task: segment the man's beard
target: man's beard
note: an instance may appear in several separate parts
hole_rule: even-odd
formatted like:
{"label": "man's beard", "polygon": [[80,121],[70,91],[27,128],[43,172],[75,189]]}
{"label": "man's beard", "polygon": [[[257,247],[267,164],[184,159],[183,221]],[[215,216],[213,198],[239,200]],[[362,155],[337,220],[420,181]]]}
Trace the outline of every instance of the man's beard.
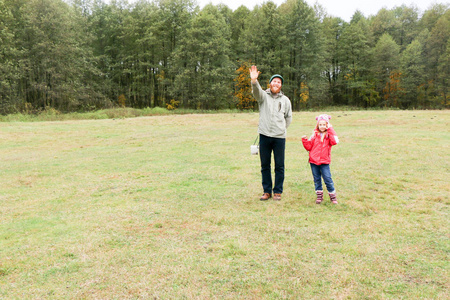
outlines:
{"label": "man's beard", "polygon": [[272,87],[271,85],[270,89],[273,94],[276,94],[280,92],[281,91],[281,87],[276,88],[278,87]]}

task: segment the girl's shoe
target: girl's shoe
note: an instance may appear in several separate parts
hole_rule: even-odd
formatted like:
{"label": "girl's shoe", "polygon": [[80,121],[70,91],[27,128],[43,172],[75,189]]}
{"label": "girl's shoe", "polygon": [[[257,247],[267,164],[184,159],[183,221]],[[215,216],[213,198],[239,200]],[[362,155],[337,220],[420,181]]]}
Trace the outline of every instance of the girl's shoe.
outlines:
{"label": "girl's shoe", "polygon": [[332,204],[338,204],[337,200],[336,193],[329,193],[330,199]]}
{"label": "girl's shoe", "polygon": [[321,204],[321,203],[323,200],[323,191],[316,191],[317,198],[316,200],[316,204]]}

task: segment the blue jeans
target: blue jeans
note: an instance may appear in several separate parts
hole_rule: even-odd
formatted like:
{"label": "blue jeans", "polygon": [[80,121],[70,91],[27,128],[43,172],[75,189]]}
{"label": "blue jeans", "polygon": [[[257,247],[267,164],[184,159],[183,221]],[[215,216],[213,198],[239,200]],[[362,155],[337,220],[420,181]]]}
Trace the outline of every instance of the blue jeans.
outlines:
{"label": "blue jeans", "polygon": [[329,193],[331,193],[335,192],[334,184],[332,178],[330,170],[330,165],[328,164],[316,165],[312,163],[310,163],[313,176],[314,180],[315,188],[316,191],[321,191],[323,190],[322,185],[322,177],[324,181],[326,186]]}
{"label": "blue jeans", "polygon": [[[282,138],[276,138],[268,137],[264,135],[260,134],[260,142],[259,149],[261,165],[262,183],[264,193],[272,193],[272,187],[273,189],[273,193],[277,193],[281,194],[283,191],[283,187],[285,168],[285,145],[286,139]],[[274,187],[272,183],[271,168],[271,155],[272,151],[274,155],[275,169],[275,184]]]}

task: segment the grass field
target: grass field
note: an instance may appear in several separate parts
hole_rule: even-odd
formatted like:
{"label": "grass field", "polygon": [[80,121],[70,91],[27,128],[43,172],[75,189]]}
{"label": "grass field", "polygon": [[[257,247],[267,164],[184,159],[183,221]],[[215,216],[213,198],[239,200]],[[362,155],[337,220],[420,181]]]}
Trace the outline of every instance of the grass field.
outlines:
{"label": "grass field", "polygon": [[285,188],[281,202],[258,200],[262,192],[258,157],[250,155],[250,147],[257,135],[258,113],[236,114],[175,115],[118,119],[47,122],[0,122],[0,181],[0,299],[449,299],[449,277],[450,111],[331,111],[332,121],[341,143],[333,148],[331,168],[340,204],[333,206],[328,201],[316,206],[311,172],[307,162],[308,156],[301,144],[301,136],[311,134],[317,112],[296,112],[287,137]]}

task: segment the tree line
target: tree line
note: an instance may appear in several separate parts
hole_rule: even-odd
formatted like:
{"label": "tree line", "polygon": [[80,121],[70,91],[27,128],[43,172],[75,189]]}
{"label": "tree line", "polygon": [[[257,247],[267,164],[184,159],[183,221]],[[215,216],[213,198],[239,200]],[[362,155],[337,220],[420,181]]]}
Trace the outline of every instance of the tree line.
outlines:
{"label": "tree line", "polygon": [[383,8],[376,15],[367,17],[357,10],[349,22],[330,16],[319,4],[312,7],[302,0],[287,0],[279,6],[270,1],[250,9],[242,6],[233,11],[225,5],[208,5],[201,9],[193,0],[141,0],[131,4],[124,0],[112,0],[108,3],[102,0],[0,0],[0,113],[33,112],[50,108],[65,112],[84,111],[119,106],[139,108],[154,107],[201,109],[255,109],[248,74],[249,65],[256,64],[261,72],[260,81],[263,87],[273,73],[282,74],[285,80],[283,91],[289,96],[295,110],[318,106],[347,105],[362,107],[433,108],[448,108],[450,12],[447,4],[434,4],[422,13],[417,7],[401,5],[390,10]]}

